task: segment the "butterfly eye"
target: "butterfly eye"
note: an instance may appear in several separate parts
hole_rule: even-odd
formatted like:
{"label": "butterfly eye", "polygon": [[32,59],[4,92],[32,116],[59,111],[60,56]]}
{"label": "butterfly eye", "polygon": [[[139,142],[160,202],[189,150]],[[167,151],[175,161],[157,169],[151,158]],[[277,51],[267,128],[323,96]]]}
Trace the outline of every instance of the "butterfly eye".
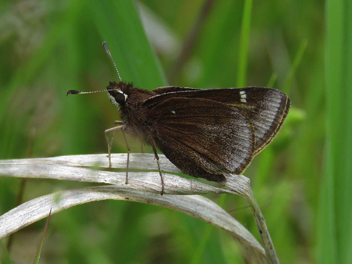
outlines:
{"label": "butterfly eye", "polygon": [[125,104],[127,96],[123,93],[117,92],[115,96],[114,97],[114,98],[117,104],[118,103],[120,105],[121,105]]}
{"label": "butterfly eye", "polygon": [[114,105],[118,106],[120,105],[124,105],[126,101],[127,97],[127,95],[121,91],[117,89],[113,89],[115,90],[108,90],[108,95],[110,100]]}

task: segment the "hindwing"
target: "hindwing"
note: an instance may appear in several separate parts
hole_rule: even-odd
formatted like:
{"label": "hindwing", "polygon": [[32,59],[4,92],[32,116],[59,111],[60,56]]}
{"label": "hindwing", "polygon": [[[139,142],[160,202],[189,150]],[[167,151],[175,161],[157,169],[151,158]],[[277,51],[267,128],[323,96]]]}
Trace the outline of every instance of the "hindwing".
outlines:
{"label": "hindwing", "polygon": [[[253,158],[255,139],[252,125],[248,118],[240,113],[236,108],[230,105],[215,101],[201,98],[173,98],[171,97],[157,104],[147,110],[148,122],[152,123],[153,136],[153,140],[167,158],[184,172],[193,176],[206,178],[215,177],[216,174],[231,173],[239,174],[246,168]],[[204,177],[203,171],[210,175]]]}

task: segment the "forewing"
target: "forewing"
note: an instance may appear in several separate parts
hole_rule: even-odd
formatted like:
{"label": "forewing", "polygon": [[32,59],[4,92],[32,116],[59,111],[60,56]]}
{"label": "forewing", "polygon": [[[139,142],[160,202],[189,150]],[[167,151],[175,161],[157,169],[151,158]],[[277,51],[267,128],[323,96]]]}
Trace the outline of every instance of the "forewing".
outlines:
{"label": "forewing", "polygon": [[173,93],[174,92],[190,91],[199,90],[199,89],[192,88],[188,87],[184,87],[170,86],[167,86],[163,87],[159,87],[155,89],[153,89],[153,93],[154,92],[157,94]]}
{"label": "forewing", "polygon": [[252,159],[254,150],[254,137],[252,123],[234,107],[223,103],[201,98],[169,98],[147,109],[148,122],[152,123],[153,135],[153,140],[161,151],[178,167],[184,172],[193,176],[202,177],[199,168],[211,174],[220,174],[228,172],[239,174],[248,166]]}
{"label": "forewing", "polygon": [[233,96],[228,95],[227,99],[222,99],[218,98],[226,103],[234,105],[239,111],[249,119],[250,119],[253,125],[255,137],[255,150],[254,155],[258,154],[259,152],[269,144],[279,131],[287,115],[290,107],[290,101],[286,94],[278,90],[266,88],[248,87],[249,88],[235,89],[237,90]]}
{"label": "forewing", "polygon": [[[255,138],[255,148],[254,155],[260,152],[264,147],[268,145],[275,136],[281,127],[288,113],[290,106],[290,101],[286,94],[276,89],[256,87],[249,87],[237,89],[233,88],[223,89],[192,89],[187,88],[183,90],[179,87],[164,87],[159,89],[165,93],[158,94],[147,100],[144,104],[147,107],[153,107],[171,98],[184,98],[205,99],[224,103],[235,109],[252,122]],[[162,90],[167,88],[170,90]]]}

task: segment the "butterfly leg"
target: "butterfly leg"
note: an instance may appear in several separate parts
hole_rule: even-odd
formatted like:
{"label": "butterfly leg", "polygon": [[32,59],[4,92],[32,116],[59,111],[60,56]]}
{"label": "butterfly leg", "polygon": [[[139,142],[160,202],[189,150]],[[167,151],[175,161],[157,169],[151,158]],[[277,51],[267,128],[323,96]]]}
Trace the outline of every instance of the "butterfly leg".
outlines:
{"label": "butterfly leg", "polygon": [[122,134],[124,138],[126,144],[127,150],[128,151],[127,154],[127,160],[126,173],[126,177],[125,184],[128,184],[128,176],[129,164],[130,150],[131,150],[128,144],[128,142],[124,131],[122,129]]}
{"label": "butterfly leg", "polygon": [[117,120],[115,120],[114,123],[115,126],[120,125],[124,124],[123,123],[123,121]]}
{"label": "butterfly leg", "polygon": [[[127,156],[127,160],[126,173],[126,177],[125,184],[128,184],[128,178],[129,164],[130,150],[131,150],[128,143],[126,136],[123,130],[122,129],[122,134],[124,138],[126,146],[128,151]],[[123,121],[117,120],[114,121],[115,126],[119,124],[123,124]]]}
{"label": "butterfly leg", "polygon": [[164,182],[162,174],[160,167],[159,159],[155,145],[154,141],[153,140],[151,146],[152,146],[156,161],[157,161],[158,168],[161,180],[162,189],[161,190],[161,195],[163,195],[164,191]]}
{"label": "butterfly leg", "polygon": [[[105,136],[108,146],[108,152],[109,164],[109,168],[111,168],[111,151],[113,139],[116,131],[125,129],[124,128],[123,124],[122,126],[116,126],[112,128],[105,130]],[[111,141],[110,138],[109,140],[108,133],[112,133]]]}

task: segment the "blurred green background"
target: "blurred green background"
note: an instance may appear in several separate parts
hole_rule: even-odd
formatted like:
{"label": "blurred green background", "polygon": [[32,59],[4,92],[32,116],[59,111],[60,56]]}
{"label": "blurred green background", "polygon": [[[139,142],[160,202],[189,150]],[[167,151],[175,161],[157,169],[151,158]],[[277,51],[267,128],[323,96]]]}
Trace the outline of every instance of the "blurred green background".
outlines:
{"label": "blurred green background", "polygon": [[[106,41],[116,62],[123,80],[145,89],[152,89],[166,84],[199,88],[255,86],[267,86],[281,89],[290,95],[292,108],[286,122],[274,142],[258,156],[244,174],[251,179],[253,190],[264,215],[280,260],[284,263],[352,263],[351,193],[352,119],[349,107],[352,101],[352,5],[346,0],[327,1],[309,0],[273,0],[269,1],[207,0],[89,1],[78,0],[72,1],[5,0],[0,2],[0,158],[5,159],[79,154],[106,153],[107,149],[103,131],[113,126],[113,122],[119,118],[117,109],[109,101],[105,93],[66,97],[66,91],[71,89],[88,91],[105,89],[109,81],[119,80],[114,68],[100,43]],[[76,207],[52,216],[40,263],[244,263],[239,248],[229,235],[181,213],[154,206],[127,202],[103,201]],[[31,263],[45,223],[44,219],[16,233],[13,238],[10,254],[16,263]],[[28,180],[24,193],[24,201],[59,190],[88,186],[82,183]],[[237,219],[260,240],[251,212],[242,198],[227,196],[223,207]],[[15,207],[20,187],[20,180],[0,178],[0,215]],[[115,138],[113,152],[127,152],[122,138]],[[133,152],[140,152],[140,143],[131,140]],[[220,196],[207,196],[217,202]]]}

